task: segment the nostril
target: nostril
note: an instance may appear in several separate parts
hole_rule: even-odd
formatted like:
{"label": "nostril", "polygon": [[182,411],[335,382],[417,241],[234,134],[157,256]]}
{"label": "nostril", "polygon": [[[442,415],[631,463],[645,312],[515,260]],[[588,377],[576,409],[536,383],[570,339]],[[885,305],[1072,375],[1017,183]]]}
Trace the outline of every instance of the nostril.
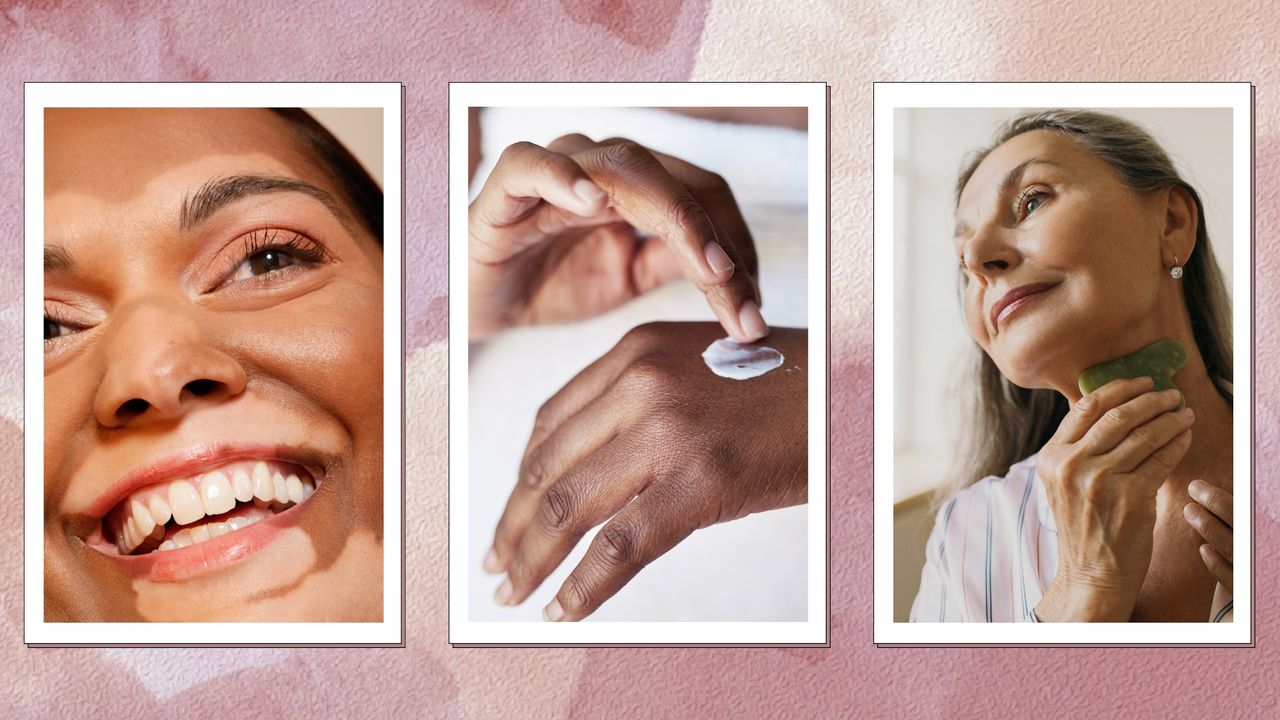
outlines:
{"label": "nostril", "polygon": [[202,379],[189,382],[185,385],[184,389],[197,397],[204,397],[214,392],[221,383],[213,380]]}
{"label": "nostril", "polygon": [[1009,265],[1008,261],[1002,260],[994,260],[990,261],[987,261],[984,265],[989,268],[994,268],[1003,270],[1008,269]]}
{"label": "nostril", "polygon": [[117,410],[116,415],[121,418],[125,418],[142,414],[149,408],[149,402],[138,398],[134,398],[123,403]]}

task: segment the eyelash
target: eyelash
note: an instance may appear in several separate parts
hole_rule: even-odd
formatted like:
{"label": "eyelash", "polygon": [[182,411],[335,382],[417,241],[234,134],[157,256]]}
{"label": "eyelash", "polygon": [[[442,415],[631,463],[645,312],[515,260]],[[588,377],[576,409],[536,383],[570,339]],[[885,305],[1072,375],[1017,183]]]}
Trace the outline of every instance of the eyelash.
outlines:
{"label": "eyelash", "polygon": [[[216,289],[243,282],[269,282],[270,276],[290,271],[297,263],[240,280],[235,280],[235,275],[242,265],[262,253],[272,251],[284,251],[301,263],[313,265],[327,263],[332,259],[324,246],[299,232],[267,228],[248,233],[243,236],[239,257],[227,272],[223,281]],[[286,239],[281,239],[281,234],[292,234]]]}
{"label": "eyelash", "polygon": [[[216,289],[239,283],[271,280],[269,276],[289,271],[300,263],[315,265],[329,262],[331,257],[327,250],[319,243],[298,232],[264,228],[242,236],[242,248],[232,266],[224,276],[224,280]],[[277,270],[271,270],[243,280],[234,280],[234,275],[242,265],[261,253],[274,250],[286,252],[297,261]],[[45,323],[51,322],[62,326],[67,332],[51,337],[44,338],[45,350],[90,328],[67,318],[63,313],[46,305],[44,312]],[[286,239],[281,239],[281,233],[293,233]]]}
{"label": "eyelash", "polygon": [[[1029,211],[1025,208],[1029,202],[1037,198],[1045,198],[1049,194],[1041,188],[1037,187],[1029,187],[1021,192],[1016,199],[1014,205],[1015,216],[1021,221],[1036,211]],[[1040,206],[1037,206],[1037,210],[1043,206],[1043,201]]]}

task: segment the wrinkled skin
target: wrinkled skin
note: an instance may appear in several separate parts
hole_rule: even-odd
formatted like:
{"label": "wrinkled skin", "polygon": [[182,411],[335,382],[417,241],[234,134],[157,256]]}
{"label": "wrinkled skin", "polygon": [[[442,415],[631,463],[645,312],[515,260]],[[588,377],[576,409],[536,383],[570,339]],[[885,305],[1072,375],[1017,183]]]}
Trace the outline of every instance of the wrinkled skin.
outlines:
{"label": "wrinkled skin", "polygon": [[[1053,438],[1039,453],[1036,466],[1058,526],[1059,562],[1055,578],[1035,612],[1041,620],[1206,620],[1216,584],[1198,549],[1201,538],[1182,516],[1193,478],[1223,489],[1231,484],[1231,408],[1210,379],[1194,339],[1182,287],[1168,270],[1196,253],[1197,209],[1186,191],[1176,185],[1141,194],[1126,187],[1109,165],[1061,133],[1039,130],[1015,136],[984,157],[961,193],[957,209],[956,250],[963,275],[962,306],[970,334],[1011,382],[1023,387],[1055,389],[1073,405]],[[1170,337],[1188,349],[1188,362],[1172,378],[1185,397],[1186,409],[1179,411],[1176,397],[1152,392],[1149,382],[1116,380],[1082,398],[1076,379],[1085,368],[1128,354]],[[1043,288],[1003,316],[997,304],[1011,289]]]}
{"label": "wrinkled skin", "polygon": [[549,620],[580,620],[596,610],[648,564],[698,529],[763,511],[803,504],[807,497],[807,330],[774,328],[767,343],[785,355],[784,366],[743,382],[714,376],[699,355],[724,332],[715,323],[652,323],[632,329],[612,350],[573,379],[539,410],[517,482],[498,526],[486,570],[508,575],[496,598],[505,605],[522,603],[565,558],[589,529],[606,523],[543,614]]}

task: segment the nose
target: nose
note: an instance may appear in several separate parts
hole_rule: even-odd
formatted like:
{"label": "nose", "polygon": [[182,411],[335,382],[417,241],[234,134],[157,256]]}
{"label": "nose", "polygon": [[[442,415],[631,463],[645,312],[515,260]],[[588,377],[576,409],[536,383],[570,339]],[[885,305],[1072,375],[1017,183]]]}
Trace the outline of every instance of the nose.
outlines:
{"label": "nose", "polygon": [[974,276],[981,287],[989,287],[997,277],[1013,269],[1019,264],[1021,257],[1016,246],[999,227],[984,226],[977,228],[964,244],[962,249],[964,266]]}
{"label": "nose", "polygon": [[193,314],[160,301],[140,301],[131,307],[121,308],[105,338],[107,368],[95,399],[95,415],[99,425],[108,428],[134,427],[178,420],[199,405],[219,402],[245,392],[246,373],[238,361],[209,342]]}

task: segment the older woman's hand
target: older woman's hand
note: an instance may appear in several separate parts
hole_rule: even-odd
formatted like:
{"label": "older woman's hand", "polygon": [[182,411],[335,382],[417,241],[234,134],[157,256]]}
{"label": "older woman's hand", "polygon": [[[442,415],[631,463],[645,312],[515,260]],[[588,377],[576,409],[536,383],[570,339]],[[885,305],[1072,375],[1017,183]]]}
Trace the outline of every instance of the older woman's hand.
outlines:
{"label": "older woman's hand", "polygon": [[1200,547],[1202,559],[1214,578],[1229,591],[1233,591],[1233,495],[1225,490],[1198,479],[1191,482],[1188,488],[1189,494],[1195,502],[1189,503],[1184,507],[1184,518],[1207,542]]}
{"label": "older woman's hand", "polygon": [[1151,560],[1158,490],[1189,449],[1194,415],[1188,407],[1178,411],[1180,395],[1176,389],[1153,393],[1151,378],[1116,380],[1077,401],[1037,458],[1036,469],[1044,484],[1059,532],[1059,561],[1054,581],[1035,611],[1040,620],[1057,621],[1129,620]]}
{"label": "older woman's hand", "polygon": [[521,604],[563,560],[588,530],[608,520],[543,614],[549,620],[579,620],[591,614],[641,570],[695,530],[752,513],[805,503],[807,492],[807,330],[775,329],[768,343],[785,354],[784,366],[743,382],[712,374],[699,354],[723,332],[713,323],[654,323],[633,329],[608,353],[578,375],[539,410],[516,484],[496,531],[485,570],[509,574],[496,596],[499,604]]}
{"label": "older woman's hand", "polygon": [[769,332],[760,313],[760,297],[756,282],[757,262],[753,241],[727,184],[716,174],[620,138],[598,143],[576,133],[558,139],[545,149],[530,143],[513,143],[503,153],[469,211],[469,323],[471,339],[480,339],[512,326],[575,321],[604,312],[683,274],[700,289],[727,333],[743,343],[758,339]]}

